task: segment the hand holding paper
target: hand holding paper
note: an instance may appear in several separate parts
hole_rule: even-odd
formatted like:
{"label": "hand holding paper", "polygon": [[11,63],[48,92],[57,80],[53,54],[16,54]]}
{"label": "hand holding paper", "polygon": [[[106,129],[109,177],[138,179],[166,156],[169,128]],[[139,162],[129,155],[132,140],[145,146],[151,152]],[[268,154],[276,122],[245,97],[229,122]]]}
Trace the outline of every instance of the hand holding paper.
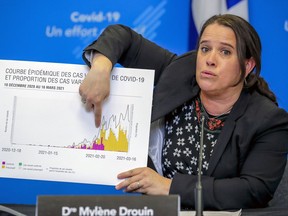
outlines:
{"label": "hand holding paper", "polygon": [[[2,102],[0,109],[0,142],[2,149],[0,156],[2,164],[0,177],[55,181],[114,185],[118,183],[117,174],[138,167],[143,167],[147,165],[153,82],[154,73],[150,70],[116,68],[112,71],[111,80],[110,95],[103,104],[100,128],[95,128],[94,113],[86,110],[79,95],[79,86],[88,70],[87,66],[66,64],[1,60],[0,69],[0,98]],[[91,106],[95,106],[87,93]],[[21,69],[22,73],[18,73]]]}

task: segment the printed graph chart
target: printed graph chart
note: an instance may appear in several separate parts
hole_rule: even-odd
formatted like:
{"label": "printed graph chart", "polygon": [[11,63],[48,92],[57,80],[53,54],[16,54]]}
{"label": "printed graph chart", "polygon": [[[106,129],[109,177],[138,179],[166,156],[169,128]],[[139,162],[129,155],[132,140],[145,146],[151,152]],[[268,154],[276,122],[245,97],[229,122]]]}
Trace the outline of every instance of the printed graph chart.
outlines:
{"label": "printed graph chart", "polygon": [[124,152],[128,152],[130,139],[133,125],[133,120],[134,104],[112,104],[117,107],[117,112],[111,113],[109,111],[108,105],[102,109],[107,111],[103,115],[100,128],[95,128],[93,112],[87,112],[80,101],[79,97],[52,98],[42,98],[15,96],[14,100],[11,136],[11,144],[16,145],[23,145],[49,147],[66,148],[110,151]]}
{"label": "printed graph chart", "polygon": [[86,139],[82,142],[76,145],[68,146],[68,148],[86,149],[97,150],[113,151],[124,152],[128,152],[128,146],[131,135],[132,125],[133,113],[134,105],[127,105],[125,113],[120,113],[120,116],[112,115],[108,118],[104,116],[101,121],[102,123],[101,127],[98,132],[98,133],[92,142],[87,141]]}

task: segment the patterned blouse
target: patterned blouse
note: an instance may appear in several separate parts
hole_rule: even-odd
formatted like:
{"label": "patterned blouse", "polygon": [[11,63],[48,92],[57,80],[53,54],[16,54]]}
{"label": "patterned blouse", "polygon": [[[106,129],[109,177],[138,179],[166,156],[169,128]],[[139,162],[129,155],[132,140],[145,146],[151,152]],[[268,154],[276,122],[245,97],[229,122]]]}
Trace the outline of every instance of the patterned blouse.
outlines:
{"label": "patterned blouse", "polygon": [[229,113],[218,116],[210,116],[206,111],[199,97],[196,97],[176,109],[165,117],[165,137],[162,155],[162,164],[163,174],[165,177],[172,178],[177,173],[196,175],[198,168],[198,160],[200,143],[201,125],[200,116],[205,115],[204,126],[203,148],[202,175],[206,175],[209,165],[209,160],[213,153],[213,150],[226,119]]}

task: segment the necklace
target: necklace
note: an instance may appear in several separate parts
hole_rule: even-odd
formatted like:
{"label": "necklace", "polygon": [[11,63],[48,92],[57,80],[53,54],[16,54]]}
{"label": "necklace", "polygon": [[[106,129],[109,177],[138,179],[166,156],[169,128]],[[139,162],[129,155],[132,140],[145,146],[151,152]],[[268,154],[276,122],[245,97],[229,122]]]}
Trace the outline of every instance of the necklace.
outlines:
{"label": "necklace", "polygon": [[234,107],[232,106],[226,111],[216,116],[209,114],[201,102],[201,100],[199,96],[195,101],[197,117],[198,117],[198,121],[200,122],[201,115],[204,115],[206,120],[206,124],[208,127],[208,129],[214,131],[212,130],[218,129],[224,126],[224,121],[225,123],[226,118],[232,109]]}
{"label": "necklace", "polygon": [[201,102],[201,107],[204,112],[209,116],[214,118],[218,118],[222,116],[230,113],[233,107],[233,105],[227,110],[224,112],[220,114],[215,114],[207,111],[202,103]]}
{"label": "necklace", "polygon": [[224,115],[229,114],[233,107],[233,105],[228,108],[225,112],[219,114],[208,112],[205,107],[203,103],[202,102],[201,97],[201,93],[198,98],[199,98],[199,101],[201,106],[201,110],[205,112],[206,113],[208,117],[218,118]]}

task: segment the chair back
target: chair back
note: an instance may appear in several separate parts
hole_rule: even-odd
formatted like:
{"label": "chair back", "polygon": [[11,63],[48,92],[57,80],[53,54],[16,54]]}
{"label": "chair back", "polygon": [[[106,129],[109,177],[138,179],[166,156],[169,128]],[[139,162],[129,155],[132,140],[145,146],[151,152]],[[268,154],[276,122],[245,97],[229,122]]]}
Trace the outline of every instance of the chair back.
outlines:
{"label": "chair back", "polygon": [[284,173],[282,178],[275,192],[273,199],[269,202],[269,206],[272,207],[288,207],[288,163],[287,161]]}

